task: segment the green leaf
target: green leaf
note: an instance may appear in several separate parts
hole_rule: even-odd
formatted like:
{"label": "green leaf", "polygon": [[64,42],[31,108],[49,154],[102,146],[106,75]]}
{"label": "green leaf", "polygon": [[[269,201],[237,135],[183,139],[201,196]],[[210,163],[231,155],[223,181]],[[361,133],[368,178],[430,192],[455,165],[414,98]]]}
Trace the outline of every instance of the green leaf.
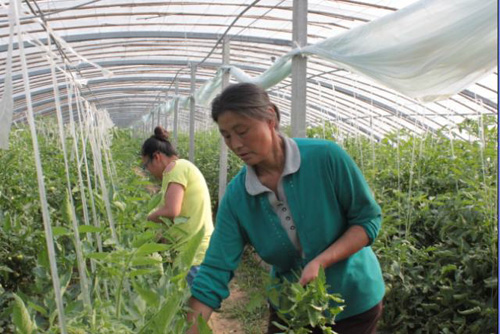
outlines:
{"label": "green leaf", "polygon": [[56,227],[52,227],[53,236],[55,237],[58,236],[67,235],[71,235],[71,232],[67,229],[63,227],[59,226],[54,226]]}
{"label": "green leaf", "polygon": [[18,332],[22,334],[30,334],[34,332],[35,326],[30,317],[27,309],[23,301],[20,297],[15,294],[12,294],[15,300],[13,312],[12,317],[13,315],[13,322]]}
{"label": "green leaf", "polygon": [[290,328],[286,326],[279,323],[275,321],[272,322],[274,326],[284,331],[288,330]]}
{"label": "green leaf", "polygon": [[189,217],[179,216],[174,218],[174,222],[175,224],[179,224],[186,223],[188,220],[189,222]]}
{"label": "green leaf", "polygon": [[213,332],[204,319],[200,316],[198,319],[198,328],[199,334],[212,334]]}
{"label": "green leaf", "polygon": [[158,207],[164,196],[163,196],[164,194],[159,193],[157,194],[151,198],[152,199],[148,202],[146,210],[147,212],[151,212],[154,209]]}
{"label": "green leaf", "polygon": [[182,307],[183,293],[177,291],[172,293],[157,313],[153,315],[149,322],[142,327],[138,332],[138,334],[146,333],[147,328],[154,327],[156,333],[169,333],[168,328],[170,328],[171,323],[175,316],[175,315],[179,313]]}
{"label": "green leaf", "polygon": [[146,289],[142,287],[134,281],[132,283],[134,289],[146,303],[155,307],[156,309],[160,304],[160,300],[159,296],[156,292]]}
{"label": "green leaf", "polygon": [[149,275],[158,273],[158,270],[154,268],[149,268],[145,269],[141,269],[133,270],[129,273],[129,277],[133,278],[137,276],[145,275]]}
{"label": "green leaf", "polygon": [[176,259],[175,263],[179,268],[183,268],[187,269],[191,267],[199,246],[204,236],[204,227],[194,235],[188,240],[188,242],[183,245],[179,255]]}
{"label": "green leaf", "polygon": [[46,309],[39,305],[29,301],[28,304],[29,307],[37,311],[43,315],[43,316],[48,317],[48,313]]}
{"label": "green leaf", "polygon": [[498,286],[498,278],[494,277],[489,277],[491,278],[484,279],[484,281],[485,287],[490,288],[494,288]]}
{"label": "green leaf", "polygon": [[126,204],[120,201],[114,201],[113,204],[122,211],[125,211],[126,208]]}
{"label": "green leaf", "polygon": [[90,225],[80,225],[78,228],[79,233],[99,233],[104,231],[106,229],[103,227],[98,227]]}
{"label": "green leaf", "polygon": [[159,219],[164,223],[162,224],[158,224],[157,222],[157,225],[164,227],[173,225],[174,223],[171,219],[166,217],[161,216],[157,218]]}
{"label": "green leaf", "polygon": [[116,245],[116,240],[109,238],[110,239],[106,239],[103,243],[103,245],[108,246]]}
{"label": "green leaf", "polygon": [[153,240],[156,234],[154,231],[147,231],[138,235],[134,241],[132,243],[132,247],[137,248],[138,248],[149,241],[149,242]]}
{"label": "green leaf", "polygon": [[444,275],[450,272],[456,271],[457,270],[457,266],[452,264],[450,264],[441,268],[441,275]]}
{"label": "green leaf", "polygon": [[163,262],[161,258],[160,259],[148,257],[136,257],[132,260],[131,264],[134,266],[151,265],[155,265]]}
{"label": "green leaf", "polygon": [[70,284],[72,275],[72,271],[70,271],[65,273],[60,277],[61,295],[62,297]]}
{"label": "green leaf", "polygon": [[480,306],[476,306],[476,307],[469,309],[461,311],[462,310],[457,310],[458,313],[462,315],[467,315],[479,313],[481,312],[481,308]]}
{"label": "green leaf", "polygon": [[109,253],[104,252],[100,253],[96,252],[97,253],[90,253],[85,256],[88,258],[100,260],[103,260],[107,258],[109,255]]}
{"label": "green leaf", "polygon": [[13,273],[14,271],[8,267],[3,265],[0,265],[0,271],[8,272]]}
{"label": "green leaf", "polygon": [[148,221],[144,224],[144,227],[153,229],[157,229],[163,227],[164,227],[164,225],[159,223]]}
{"label": "green leaf", "polygon": [[143,245],[137,250],[136,254],[139,255],[151,254],[155,252],[157,252],[164,251],[169,249],[169,246],[164,244],[154,243],[148,243]]}

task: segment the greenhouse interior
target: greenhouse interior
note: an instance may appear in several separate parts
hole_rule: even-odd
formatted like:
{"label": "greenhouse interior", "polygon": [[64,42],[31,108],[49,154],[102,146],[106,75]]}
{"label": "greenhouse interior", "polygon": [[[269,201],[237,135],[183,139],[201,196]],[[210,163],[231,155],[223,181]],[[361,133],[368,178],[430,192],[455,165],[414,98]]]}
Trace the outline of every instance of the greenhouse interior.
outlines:
{"label": "greenhouse interior", "polygon": [[[266,240],[245,239],[238,254],[233,254],[229,244],[220,271],[227,275],[227,292],[220,307],[208,318],[190,321],[203,279],[209,276],[223,236],[231,203],[253,196],[235,193],[240,180],[251,175],[263,182],[264,159],[253,164],[239,153],[223,122],[243,117],[250,124],[280,124],[264,129],[284,143],[298,143],[302,157],[307,143],[343,151],[369,189],[368,195],[380,210],[381,223],[375,239],[361,231],[371,244],[362,244],[335,267],[369,251],[381,275],[383,311],[375,321],[379,334],[498,334],[498,1],[489,0],[201,0],[179,1],[141,0],[0,0],[0,333],[215,333],[258,334],[267,332],[272,311],[282,320],[279,333],[366,333],[341,329],[358,302],[366,306],[368,298],[350,304],[349,292],[336,287],[345,278],[333,276],[325,265],[307,285],[283,279],[277,283],[269,274],[279,267],[260,252]],[[168,206],[170,189],[162,184],[171,158],[160,151],[145,154],[146,140],[157,138],[156,128],[162,126],[175,153],[174,171],[185,159],[205,179],[214,231],[204,262],[195,263],[205,228],[193,232],[188,226],[193,219],[178,214],[150,217]],[[229,108],[215,118],[215,97],[242,82],[266,91],[277,116],[247,116]],[[317,173],[315,194],[300,192],[286,203],[293,214],[301,206],[329,201],[320,191],[329,181]],[[293,216],[301,243],[308,228],[315,229],[317,212],[307,218],[307,212]],[[301,270],[340,241],[337,236],[311,257],[304,243]],[[316,163],[301,159],[301,169],[293,175],[277,174],[278,186]],[[247,219],[241,210],[231,222],[245,237]],[[272,212],[283,236],[291,235],[276,212]],[[169,162],[157,178],[150,164]],[[188,280],[195,267],[200,270],[193,282]],[[283,196],[279,187],[276,193],[262,185],[270,195]],[[188,186],[181,184],[182,193],[187,202]],[[255,144],[235,132],[241,143]],[[293,152],[284,144],[276,152]]]}

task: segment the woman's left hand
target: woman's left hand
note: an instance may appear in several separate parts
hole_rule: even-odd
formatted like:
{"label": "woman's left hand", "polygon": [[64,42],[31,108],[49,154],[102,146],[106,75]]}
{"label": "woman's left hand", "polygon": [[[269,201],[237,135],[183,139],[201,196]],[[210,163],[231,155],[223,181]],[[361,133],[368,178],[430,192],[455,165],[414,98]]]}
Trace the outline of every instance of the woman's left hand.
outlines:
{"label": "woman's left hand", "polygon": [[310,281],[314,280],[318,276],[321,265],[319,261],[315,259],[311,261],[304,267],[301,276],[299,283],[303,286],[307,285]]}
{"label": "woman's left hand", "polygon": [[156,210],[155,212],[151,213],[147,218],[148,221],[157,222],[159,222],[158,215],[156,214]]}

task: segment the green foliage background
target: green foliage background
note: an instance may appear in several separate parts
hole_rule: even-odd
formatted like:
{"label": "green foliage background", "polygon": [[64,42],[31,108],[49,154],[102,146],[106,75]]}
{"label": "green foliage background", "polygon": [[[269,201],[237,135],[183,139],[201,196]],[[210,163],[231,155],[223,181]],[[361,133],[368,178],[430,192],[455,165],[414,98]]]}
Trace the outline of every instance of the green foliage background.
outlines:
{"label": "green foliage background", "polygon": [[[459,125],[460,133],[471,140],[450,139],[443,134],[449,134],[448,129],[418,137],[404,131],[387,136],[379,144],[360,138],[344,138],[343,145],[363,171],[383,211],[383,225],[378,238],[373,246],[381,263],[387,287],[382,328],[386,333],[479,333],[497,333],[498,306],[498,257],[497,182],[498,170],[496,117],[483,119],[483,124],[469,120]],[[309,129],[308,135],[314,137],[339,138],[338,129],[327,123],[324,128]]]}
{"label": "green foliage background", "polygon": [[[449,130],[417,136],[403,131],[388,136],[377,143],[361,137],[347,137],[331,124],[309,129],[308,136],[336,140],[347,150],[363,171],[383,211],[384,218],[381,233],[373,246],[381,262],[387,287],[381,332],[398,334],[421,333],[496,333],[498,309],[497,144],[496,118],[485,118],[482,122],[466,121],[459,127],[468,140],[448,138]],[[38,125],[43,130],[39,137],[52,221],[56,229],[55,243],[69,329],[74,333],[137,333],[154,333],[154,326],[166,326],[158,320],[166,309],[182,309],[187,291],[182,277],[186,269],[171,265],[176,254],[175,247],[159,250],[160,260],[149,257],[152,253],[130,262],[142,245],[155,242],[158,231],[145,224],[145,217],[154,204],[154,196],[146,190],[153,184],[139,170],[139,149],[145,137],[126,130],[114,130],[112,155],[116,166],[115,187],[110,194],[113,213],[121,243],[119,247],[110,241],[109,228],[91,233],[94,237],[100,236],[105,243],[104,255],[96,255],[95,238],[91,240],[81,233],[91,284],[93,311],[85,310],[81,301],[71,227],[64,214],[66,191],[63,159],[55,128],[47,122]],[[0,152],[0,295],[0,333],[14,333],[13,311],[24,319],[28,315],[38,332],[57,333],[55,308],[40,210],[30,135],[24,127],[11,132],[11,150]],[[214,130],[196,134],[195,162],[207,179],[215,212],[217,203],[220,135]],[[79,221],[82,225],[81,193],[77,185],[75,157],[70,155],[72,191]],[[105,228],[108,224],[101,192],[94,189],[99,220]],[[235,175],[242,163],[230,152],[228,168],[228,181]],[[179,331],[186,325],[182,313],[171,318],[170,329]],[[188,142],[186,135],[180,135],[178,148],[182,157],[187,158]],[[96,261],[96,271],[91,273],[90,260]]]}

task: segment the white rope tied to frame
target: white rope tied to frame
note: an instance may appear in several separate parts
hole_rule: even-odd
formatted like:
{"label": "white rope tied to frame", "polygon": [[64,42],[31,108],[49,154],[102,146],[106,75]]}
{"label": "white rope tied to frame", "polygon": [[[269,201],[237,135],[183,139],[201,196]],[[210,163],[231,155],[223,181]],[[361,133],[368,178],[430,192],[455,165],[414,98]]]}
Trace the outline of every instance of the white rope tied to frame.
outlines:
{"label": "white rope tied to frame", "polygon": [[9,6],[9,40],[7,56],[6,70],[4,86],[4,93],[0,102],[0,149],[9,149],[9,137],[12,121],[13,108],[12,87],[12,53],[13,47],[14,27],[15,25],[13,11],[13,6]]}
{"label": "white rope tied to frame", "polygon": [[[102,156],[98,142],[98,135],[96,132],[96,127],[94,125],[87,130],[91,133],[89,137],[90,141],[90,145],[92,150],[94,161],[95,172],[100,185],[103,199],[109,223],[110,230],[111,230],[112,239],[118,246],[119,242],[118,237],[116,231],[109,198],[109,193],[106,184],[104,176],[103,167],[101,162]],[[85,109],[88,110],[91,108],[89,103],[85,100]],[[79,105],[77,102],[77,106],[79,109]]]}
{"label": "white rope tied to frame", "polygon": [[16,1],[11,1],[9,5],[15,8],[11,13],[14,19],[17,29],[17,33],[24,89],[26,93],[27,117],[32,139],[37,176],[44,228],[48,252],[51,275],[55,297],[59,323],[61,334],[67,334],[65,321],[64,308],[62,298],[61,289],[56,260],[54,244],[50,216],[48,208],[43,171],[40,156],[32,103],[30,92],[30,84],[22,31],[22,27],[18,15],[21,11],[21,0]]}
{"label": "white rope tied to frame", "polygon": [[[67,194],[69,202],[69,206],[73,230],[75,245],[75,250],[77,258],[77,264],[80,280],[80,285],[84,306],[91,309],[91,305],[88,282],[86,271],[86,264],[83,256],[78,223],[76,219],[76,214],[72,192],[72,188],[70,178],[69,166],[67,157],[67,153],[64,133],[63,118],[60,103],[59,86],[56,78],[55,63],[51,56],[49,59],[51,71],[51,76],[55,98],[56,112],[60,139],[63,152],[67,189]],[[81,170],[79,165],[77,164],[78,177],[81,186]],[[85,194],[82,190],[82,200],[85,201]],[[50,37],[48,37],[48,45],[51,46]],[[77,159],[78,161],[78,150],[76,150]]]}
{"label": "white rope tied to frame", "polygon": [[[83,63],[87,63],[100,70],[106,78],[110,78],[114,76],[114,73],[107,69],[106,69],[84,57],[73,49],[65,40],[55,33],[49,25],[45,24],[45,22],[38,17],[37,20],[49,33],[60,45],[69,51],[75,56]],[[72,64],[67,64],[70,65]]]}

